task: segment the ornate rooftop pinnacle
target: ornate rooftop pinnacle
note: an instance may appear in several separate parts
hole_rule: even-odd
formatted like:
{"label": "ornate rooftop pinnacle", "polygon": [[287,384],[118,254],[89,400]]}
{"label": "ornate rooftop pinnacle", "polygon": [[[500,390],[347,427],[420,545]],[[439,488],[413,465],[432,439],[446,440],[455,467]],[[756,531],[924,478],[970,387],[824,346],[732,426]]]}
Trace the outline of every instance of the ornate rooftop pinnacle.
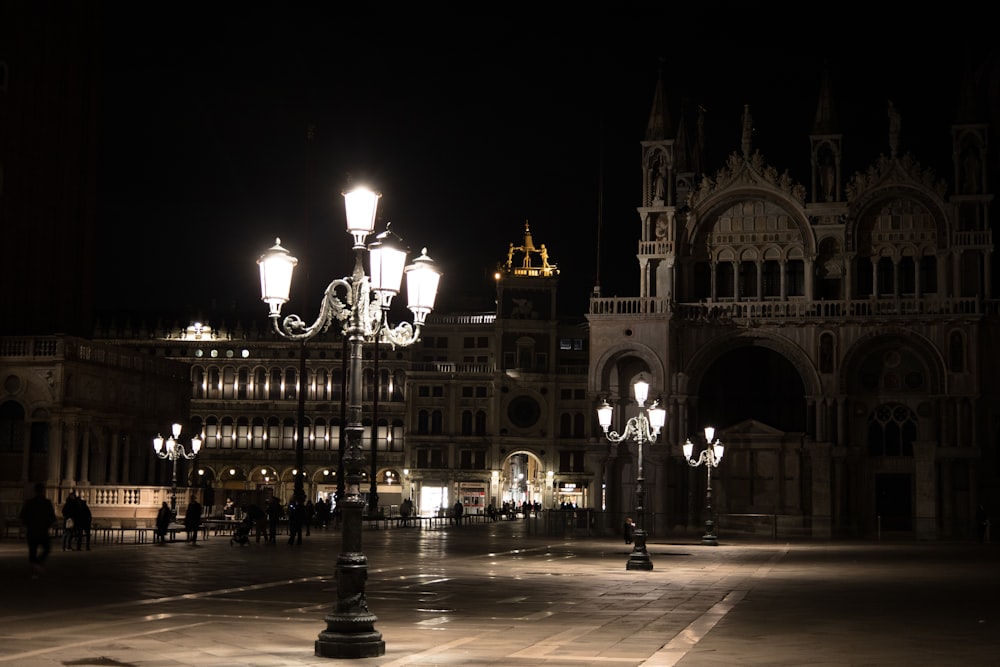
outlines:
{"label": "ornate rooftop pinnacle", "polygon": [[[535,247],[530,229],[529,223],[526,219],[523,241],[522,245],[516,245],[512,242],[509,246],[506,261],[501,265],[500,269],[510,274],[518,276],[527,276],[550,277],[558,275],[559,271],[556,265],[549,262],[549,255],[545,244]],[[522,259],[519,267],[515,265],[515,254],[520,254]],[[536,266],[533,261],[533,255],[537,255],[541,263]]]}

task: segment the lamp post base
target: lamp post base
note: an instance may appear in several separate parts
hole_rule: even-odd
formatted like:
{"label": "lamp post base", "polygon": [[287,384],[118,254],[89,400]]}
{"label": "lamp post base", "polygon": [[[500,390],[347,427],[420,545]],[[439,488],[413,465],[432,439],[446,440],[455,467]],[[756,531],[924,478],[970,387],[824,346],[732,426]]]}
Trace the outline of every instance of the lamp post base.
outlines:
{"label": "lamp post base", "polygon": [[705,533],[702,538],[702,545],[711,546],[718,546],[718,539],[714,529],[714,522],[708,521],[705,526]]}
{"label": "lamp post base", "polygon": [[634,546],[626,565],[626,570],[638,570],[649,571],[653,570],[653,565],[646,548],[646,532],[642,529],[636,529],[634,536]]}
{"label": "lamp post base", "polygon": [[314,652],[317,657],[340,658],[358,658],[377,657],[385,654],[385,644],[380,633],[373,627],[378,618],[368,610],[365,595],[365,585],[367,577],[367,558],[361,550],[362,518],[363,501],[356,496],[343,500],[343,551],[338,558],[335,573],[338,599],[335,610],[324,618],[327,626],[315,642]]}

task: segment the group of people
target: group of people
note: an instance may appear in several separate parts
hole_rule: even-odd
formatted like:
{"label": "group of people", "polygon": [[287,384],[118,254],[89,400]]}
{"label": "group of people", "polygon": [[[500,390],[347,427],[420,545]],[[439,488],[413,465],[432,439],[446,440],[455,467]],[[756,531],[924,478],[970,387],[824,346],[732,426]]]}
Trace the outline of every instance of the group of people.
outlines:
{"label": "group of people", "polygon": [[86,550],[90,550],[90,543],[92,524],[92,514],[86,500],[71,491],[68,495],[62,509],[63,524],[62,541],[62,550],[81,550],[84,544]]}
{"label": "group of people", "polygon": [[[197,497],[192,495],[185,510],[183,521],[184,528],[187,536],[186,541],[193,546],[197,545],[198,533],[201,527],[202,517],[204,509],[202,504],[198,502]],[[165,500],[158,511],[155,521],[154,543],[165,546],[167,535],[170,529],[170,524],[175,520],[175,511]]]}

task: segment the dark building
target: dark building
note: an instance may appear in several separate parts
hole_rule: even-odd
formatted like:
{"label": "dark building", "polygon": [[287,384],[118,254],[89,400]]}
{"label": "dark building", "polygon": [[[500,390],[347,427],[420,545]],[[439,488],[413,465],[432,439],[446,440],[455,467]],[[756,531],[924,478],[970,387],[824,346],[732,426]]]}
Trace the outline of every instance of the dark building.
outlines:
{"label": "dark building", "polygon": [[95,249],[97,196],[100,28],[97,14],[90,2],[44,3],[15,0],[0,5],[0,231],[4,257],[0,265],[0,334],[39,334],[60,333],[89,336],[93,327],[95,270],[98,257]]}

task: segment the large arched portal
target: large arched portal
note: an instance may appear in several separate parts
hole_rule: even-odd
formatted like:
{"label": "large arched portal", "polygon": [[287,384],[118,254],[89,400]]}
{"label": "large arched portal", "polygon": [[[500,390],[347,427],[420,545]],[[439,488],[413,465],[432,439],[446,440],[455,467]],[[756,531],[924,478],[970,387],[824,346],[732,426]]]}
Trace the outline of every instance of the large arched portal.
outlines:
{"label": "large arched portal", "polygon": [[804,383],[795,367],[784,357],[773,350],[759,346],[745,346],[732,349],[719,356],[707,369],[699,385],[698,417],[692,428],[699,430],[708,424],[720,429],[752,419],[785,432],[806,432],[806,405]]}

